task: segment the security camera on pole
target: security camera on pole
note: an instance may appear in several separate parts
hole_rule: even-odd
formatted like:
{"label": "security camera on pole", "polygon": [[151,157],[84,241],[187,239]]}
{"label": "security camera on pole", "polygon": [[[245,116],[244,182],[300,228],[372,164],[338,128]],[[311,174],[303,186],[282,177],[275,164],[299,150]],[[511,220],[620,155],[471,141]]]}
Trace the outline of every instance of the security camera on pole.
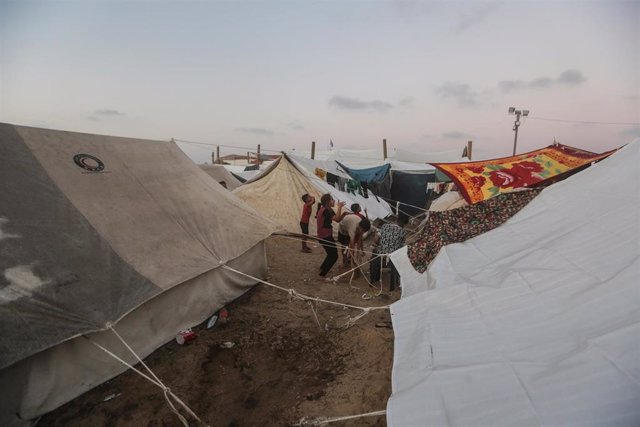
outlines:
{"label": "security camera on pole", "polygon": [[518,133],[518,129],[520,125],[520,117],[521,115],[525,117],[529,115],[530,110],[518,110],[517,111],[515,107],[509,107],[508,113],[511,115],[515,114],[516,116],[513,129],[515,133],[514,140],[513,152],[513,156],[517,155],[516,154],[517,139]]}

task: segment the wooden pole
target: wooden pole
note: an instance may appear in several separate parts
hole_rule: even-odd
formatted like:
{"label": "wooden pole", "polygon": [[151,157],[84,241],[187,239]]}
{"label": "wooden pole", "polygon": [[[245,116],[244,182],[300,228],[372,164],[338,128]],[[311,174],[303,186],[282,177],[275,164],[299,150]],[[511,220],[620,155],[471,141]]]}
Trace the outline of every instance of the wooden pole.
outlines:
{"label": "wooden pole", "polygon": [[251,164],[250,157],[250,152],[247,152],[247,164]]}
{"label": "wooden pole", "polygon": [[220,148],[221,147],[217,146],[216,151],[217,158],[217,162],[218,164],[222,164],[222,162],[220,158]]}
{"label": "wooden pole", "polygon": [[471,160],[472,160],[472,141],[468,141],[467,144],[467,151],[468,159]]}
{"label": "wooden pole", "polygon": [[215,164],[216,163],[215,154],[213,151],[211,155],[212,163],[213,164]]}
{"label": "wooden pole", "polygon": [[316,142],[314,141],[312,141],[311,146],[311,159],[315,159],[315,148]]}
{"label": "wooden pole", "polygon": [[386,160],[387,158],[387,140],[385,139],[383,139],[383,159]]}
{"label": "wooden pole", "polygon": [[257,146],[257,164],[260,165],[261,163],[261,158],[260,151],[261,147],[259,143]]}

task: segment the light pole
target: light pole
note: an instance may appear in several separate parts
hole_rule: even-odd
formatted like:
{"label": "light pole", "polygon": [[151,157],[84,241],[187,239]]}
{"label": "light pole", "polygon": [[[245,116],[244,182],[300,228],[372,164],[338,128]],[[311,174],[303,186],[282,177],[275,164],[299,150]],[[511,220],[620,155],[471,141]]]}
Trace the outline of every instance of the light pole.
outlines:
{"label": "light pole", "polygon": [[529,115],[529,110],[518,110],[517,111],[515,107],[509,107],[508,113],[511,115],[515,114],[516,116],[513,129],[515,133],[514,140],[513,152],[513,156],[517,155],[516,154],[517,139],[518,133],[518,129],[521,123],[520,122],[520,117],[521,115],[525,117]]}

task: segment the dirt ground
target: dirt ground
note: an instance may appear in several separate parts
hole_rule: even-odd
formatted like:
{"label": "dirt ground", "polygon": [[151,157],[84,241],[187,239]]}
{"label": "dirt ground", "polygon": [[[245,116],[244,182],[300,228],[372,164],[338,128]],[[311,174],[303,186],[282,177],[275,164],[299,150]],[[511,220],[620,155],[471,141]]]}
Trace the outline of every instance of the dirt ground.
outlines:
{"label": "dirt ground", "polygon": [[[181,346],[172,340],[144,360],[164,383],[178,396],[207,424],[213,426],[241,426],[294,425],[304,418],[345,416],[383,410],[391,391],[393,337],[388,310],[372,311],[347,329],[343,326],[361,311],[320,303],[314,306],[317,318],[309,303],[290,299],[286,293],[261,284],[227,306],[230,318],[226,324],[207,329],[205,324],[194,327],[198,339]],[[168,407],[161,390],[130,370],[43,417],[37,426],[181,426],[180,421]],[[361,306],[381,306],[390,304],[399,298],[400,291],[389,292],[386,274],[381,295],[361,277],[349,284],[348,276],[335,283],[324,281],[316,275],[324,256],[324,250],[315,244],[311,254],[301,253],[299,242],[282,237],[271,237],[267,242],[269,266],[268,281],[310,296]],[[379,416],[335,423],[331,426],[386,426],[385,416]],[[328,275],[335,275],[344,271],[339,260]],[[223,343],[233,342],[232,348],[225,348]]]}

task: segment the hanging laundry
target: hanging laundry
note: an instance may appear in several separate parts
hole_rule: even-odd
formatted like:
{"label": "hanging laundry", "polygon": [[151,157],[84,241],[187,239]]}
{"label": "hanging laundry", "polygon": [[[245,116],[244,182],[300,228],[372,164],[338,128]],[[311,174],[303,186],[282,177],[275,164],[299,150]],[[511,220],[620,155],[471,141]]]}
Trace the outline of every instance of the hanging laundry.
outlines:
{"label": "hanging laundry", "polygon": [[324,180],[326,180],[326,178],[327,172],[324,170],[320,168],[315,168],[314,173],[315,175]]}
{"label": "hanging laundry", "polygon": [[357,181],[352,179],[347,181],[347,192],[352,193],[350,194],[356,195],[356,191],[357,192],[362,195],[362,188],[359,181]]}
{"label": "hanging laundry", "polygon": [[327,172],[326,175],[326,179],[327,183],[335,187],[336,188],[338,188],[339,181],[339,177],[329,172]]}
{"label": "hanging laundry", "polygon": [[343,192],[347,192],[347,185],[349,181],[349,179],[347,178],[339,177],[338,186],[339,184],[339,190]]}

